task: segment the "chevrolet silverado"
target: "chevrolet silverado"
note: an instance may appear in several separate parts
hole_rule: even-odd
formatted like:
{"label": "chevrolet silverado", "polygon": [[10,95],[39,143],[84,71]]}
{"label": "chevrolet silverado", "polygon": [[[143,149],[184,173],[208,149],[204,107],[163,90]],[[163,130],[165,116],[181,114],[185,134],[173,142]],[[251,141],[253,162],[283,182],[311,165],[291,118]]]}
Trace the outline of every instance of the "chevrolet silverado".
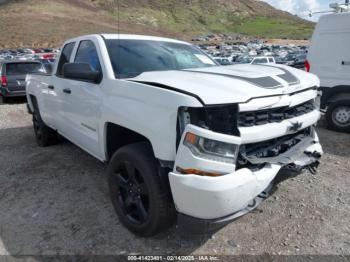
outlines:
{"label": "chevrolet silverado", "polygon": [[55,145],[58,135],[64,137],[101,161],[108,164],[108,180],[111,199],[119,219],[131,231],[140,236],[151,236],[167,228],[177,219],[179,226],[195,233],[214,230],[255,208],[268,195],[280,172],[287,170],[299,172],[305,168],[315,172],[322,150],[315,129],[320,113],[317,104],[319,79],[312,74],[282,65],[243,65],[221,66],[195,46],[185,42],[159,37],[128,35],[101,34],[78,37],[65,42],[52,74],[33,74],[26,77],[26,86],[29,112],[33,114],[33,123],[36,139],[39,146]]}

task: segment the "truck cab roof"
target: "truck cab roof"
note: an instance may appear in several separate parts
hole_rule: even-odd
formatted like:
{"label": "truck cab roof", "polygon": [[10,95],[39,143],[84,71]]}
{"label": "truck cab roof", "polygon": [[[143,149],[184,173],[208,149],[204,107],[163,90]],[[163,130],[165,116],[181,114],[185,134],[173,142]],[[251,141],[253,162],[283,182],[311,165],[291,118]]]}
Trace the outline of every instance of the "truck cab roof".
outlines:
{"label": "truck cab roof", "polygon": [[135,40],[154,41],[160,41],[165,42],[178,43],[187,45],[191,45],[189,43],[182,41],[174,39],[166,38],[167,37],[149,36],[145,35],[127,34],[94,34],[92,35],[86,35],[71,39],[65,42],[67,42],[78,41],[84,39],[94,37],[101,37],[105,39],[110,40],[114,39],[116,40],[120,39]]}

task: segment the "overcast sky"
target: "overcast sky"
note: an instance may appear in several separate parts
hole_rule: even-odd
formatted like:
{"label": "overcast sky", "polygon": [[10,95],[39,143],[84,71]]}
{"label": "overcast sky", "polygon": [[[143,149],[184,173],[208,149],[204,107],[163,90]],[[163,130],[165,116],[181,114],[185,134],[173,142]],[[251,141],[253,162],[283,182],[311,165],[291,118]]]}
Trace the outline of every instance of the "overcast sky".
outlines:
{"label": "overcast sky", "polygon": [[299,15],[301,17],[315,21],[318,19],[318,15],[311,18],[309,17],[308,16],[310,10],[314,11],[320,11],[329,10],[329,4],[335,2],[346,2],[341,0],[336,1],[336,0],[331,1],[327,0],[262,0],[264,1],[279,9],[290,12],[290,13]]}

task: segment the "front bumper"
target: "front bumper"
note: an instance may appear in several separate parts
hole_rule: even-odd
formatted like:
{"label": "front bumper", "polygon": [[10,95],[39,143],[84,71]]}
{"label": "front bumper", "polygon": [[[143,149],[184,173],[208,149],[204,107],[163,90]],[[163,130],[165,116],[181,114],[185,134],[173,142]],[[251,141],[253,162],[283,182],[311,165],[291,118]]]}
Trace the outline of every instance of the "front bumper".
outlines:
{"label": "front bumper", "polygon": [[[245,214],[256,207],[264,198],[259,196],[264,192],[264,196],[271,187],[281,169],[285,167],[292,167],[298,170],[311,166],[318,162],[319,157],[323,154],[322,148],[318,140],[317,134],[315,132],[313,139],[307,139],[297,146],[293,146],[290,150],[279,156],[274,159],[268,159],[262,168],[254,170],[247,168],[243,168],[236,170],[235,164],[220,163],[195,157],[187,147],[181,141],[175,163],[175,167],[174,171],[169,173],[169,179],[174,202],[179,215],[179,224],[186,225],[197,224],[197,227],[191,225],[186,231],[200,227],[204,227],[204,230],[217,227]],[[191,132],[203,137],[225,142],[241,145],[245,143],[242,138],[215,133],[209,130],[205,130],[191,125],[187,125],[185,132]],[[192,174],[187,175],[179,174],[176,170],[176,165],[185,168],[199,168],[204,169],[209,172],[220,172],[227,175],[217,177],[212,177],[200,176]],[[319,118],[319,114],[312,113],[309,117],[314,119],[305,122],[311,127]]]}
{"label": "front bumper", "polygon": [[245,208],[230,215],[224,217],[213,219],[203,219],[197,218],[183,214],[179,213],[178,216],[178,224],[182,231],[187,233],[196,234],[200,235],[214,232],[219,229],[236,219],[248,213],[253,210],[264,200],[268,197],[270,192],[273,187],[272,182],[269,187],[252,200]]}
{"label": "front bumper", "polygon": [[263,169],[253,172],[247,168],[241,169],[233,173],[223,176],[214,178],[210,177],[204,177],[193,175],[184,175],[172,173],[169,176],[175,205],[179,213],[202,219],[213,219],[225,217],[235,213],[247,207],[252,201],[252,200],[267,188],[273,180],[282,166],[267,164]]}

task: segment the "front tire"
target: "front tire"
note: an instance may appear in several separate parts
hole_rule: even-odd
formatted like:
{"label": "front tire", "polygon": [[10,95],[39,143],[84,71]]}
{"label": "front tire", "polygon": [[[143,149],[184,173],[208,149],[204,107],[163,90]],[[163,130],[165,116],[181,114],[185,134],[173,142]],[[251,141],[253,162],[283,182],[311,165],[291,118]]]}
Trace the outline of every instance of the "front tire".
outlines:
{"label": "front tire", "polygon": [[57,132],[52,129],[45,124],[42,119],[40,113],[38,105],[36,100],[34,98],[33,103],[34,108],[33,115],[33,119],[32,117],[33,123],[34,131],[36,139],[38,146],[42,147],[46,147],[52,145],[57,144],[58,139],[58,135]]}
{"label": "front tire", "polygon": [[157,160],[153,156],[153,152],[151,146],[147,143],[137,143],[122,147],[114,154],[110,162],[108,170],[108,179],[111,199],[116,212],[122,224],[132,232],[137,235],[145,237],[153,236],[169,227],[174,221],[176,217],[175,209],[172,201],[168,187],[162,181],[158,173],[159,171]]}
{"label": "front tire", "polygon": [[350,99],[339,99],[339,100],[332,102],[329,106],[327,110],[326,117],[328,128],[336,131],[345,132],[350,132]]}

